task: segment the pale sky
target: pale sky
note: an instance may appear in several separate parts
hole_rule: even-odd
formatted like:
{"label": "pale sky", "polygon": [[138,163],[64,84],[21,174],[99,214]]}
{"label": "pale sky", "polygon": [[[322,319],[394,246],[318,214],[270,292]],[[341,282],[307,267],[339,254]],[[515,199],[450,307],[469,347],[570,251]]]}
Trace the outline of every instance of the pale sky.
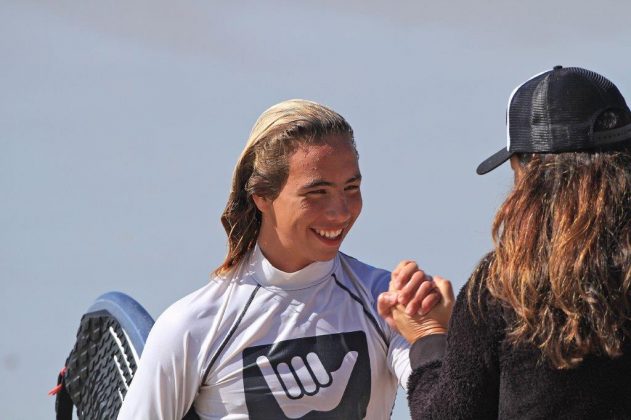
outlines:
{"label": "pale sky", "polygon": [[[347,118],[355,130],[363,179],[364,211],[343,246],[343,251],[375,266],[391,268],[402,258],[415,258],[428,272],[444,275],[460,289],[479,258],[490,249],[490,223],[513,178],[507,165],[483,177],[475,175],[476,165],[505,144],[505,105],[512,89],[532,75],[558,65],[586,67],[607,76],[631,101],[631,3],[623,0],[588,1],[340,1],[113,1],[107,2],[0,0],[0,230],[0,289],[4,303],[0,309],[0,328],[9,334],[0,342],[0,408],[3,419],[53,418],[54,400],[47,395],[73,344],[80,317],[98,295],[115,289],[132,295],[155,317],[174,301],[201,286],[223,258],[227,243],[218,218],[226,201],[232,169],[257,116],[270,105],[289,98],[307,98],[330,106]],[[402,395],[395,408],[394,419],[409,419]]]}

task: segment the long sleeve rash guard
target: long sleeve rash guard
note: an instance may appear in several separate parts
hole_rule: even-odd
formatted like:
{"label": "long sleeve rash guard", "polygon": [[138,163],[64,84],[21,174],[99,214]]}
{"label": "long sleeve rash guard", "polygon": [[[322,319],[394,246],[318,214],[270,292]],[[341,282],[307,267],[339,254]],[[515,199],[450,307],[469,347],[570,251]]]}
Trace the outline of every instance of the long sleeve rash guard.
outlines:
{"label": "long sleeve rash guard", "polygon": [[331,261],[314,263],[295,273],[285,273],[274,268],[257,249],[226,277],[214,277],[207,285],[175,303],[160,316],[150,333],[136,373],[119,415],[119,420],[140,419],[181,419],[192,406],[200,419],[389,419],[398,384],[404,387],[410,374],[409,347],[403,338],[394,332],[377,314],[375,303],[377,295],[388,288],[391,273],[367,265],[340,253]]}

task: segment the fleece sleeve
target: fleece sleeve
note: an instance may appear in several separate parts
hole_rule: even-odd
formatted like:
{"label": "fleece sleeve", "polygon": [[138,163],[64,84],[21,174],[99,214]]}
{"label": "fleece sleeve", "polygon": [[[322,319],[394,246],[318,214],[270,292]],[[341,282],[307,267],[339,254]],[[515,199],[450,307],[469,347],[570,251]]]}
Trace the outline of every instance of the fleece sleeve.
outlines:
{"label": "fleece sleeve", "polygon": [[469,306],[465,286],[457,298],[449,327],[448,335],[434,335],[426,337],[416,342],[411,349],[411,363],[414,370],[408,382],[408,399],[413,419],[497,419],[499,384],[499,372],[498,349],[503,331],[500,320],[500,313],[491,314],[485,305],[473,305],[473,314]]}

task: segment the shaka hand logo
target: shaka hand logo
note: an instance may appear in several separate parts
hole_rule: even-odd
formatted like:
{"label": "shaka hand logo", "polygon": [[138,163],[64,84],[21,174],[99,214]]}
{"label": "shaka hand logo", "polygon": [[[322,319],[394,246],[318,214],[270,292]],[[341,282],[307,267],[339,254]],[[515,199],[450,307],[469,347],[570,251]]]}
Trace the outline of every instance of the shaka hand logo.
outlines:
{"label": "shaka hand logo", "polygon": [[370,363],[368,358],[365,334],[361,330],[356,332],[336,334],[290,340],[277,343],[249,348],[244,351],[244,389],[250,418],[254,420],[271,419],[360,419],[364,417],[370,394]]}
{"label": "shaka hand logo", "polygon": [[[357,359],[358,352],[352,351],[345,356],[339,369],[331,373],[327,372],[317,355],[312,352],[307,354],[305,359],[297,356],[290,359],[291,366],[283,362],[279,363],[274,370],[268,358],[264,356],[257,357],[257,364],[262,373],[269,388],[286,416],[292,419],[300,418],[311,411],[310,407],[316,406],[315,399],[321,399],[326,404],[320,404],[317,411],[330,411],[338,405],[346,388]],[[292,404],[292,400],[301,400],[300,405]]]}

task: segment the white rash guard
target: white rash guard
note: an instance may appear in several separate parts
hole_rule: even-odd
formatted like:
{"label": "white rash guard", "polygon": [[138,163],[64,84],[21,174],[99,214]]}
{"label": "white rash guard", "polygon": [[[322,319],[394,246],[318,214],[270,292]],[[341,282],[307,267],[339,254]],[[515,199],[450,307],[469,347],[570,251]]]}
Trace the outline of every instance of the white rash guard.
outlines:
{"label": "white rash guard", "polygon": [[136,373],[119,414],[118,420],[159,419],[181,420],[192,405],[200,419],[250,419],[254,420],[305,419],[390,419],[398,383],[405,388],[410,371],[408,344],[378,316],[375,303],[377,295],[388,288],[391,273],[367,265],[341,253],[332,261],[314,263],[295,273],[286,273],[276,269],[264,257],[257,246],[250,256],[225,278],[215,277],[204,287],[176,302],[161,315],[151,330]]}

